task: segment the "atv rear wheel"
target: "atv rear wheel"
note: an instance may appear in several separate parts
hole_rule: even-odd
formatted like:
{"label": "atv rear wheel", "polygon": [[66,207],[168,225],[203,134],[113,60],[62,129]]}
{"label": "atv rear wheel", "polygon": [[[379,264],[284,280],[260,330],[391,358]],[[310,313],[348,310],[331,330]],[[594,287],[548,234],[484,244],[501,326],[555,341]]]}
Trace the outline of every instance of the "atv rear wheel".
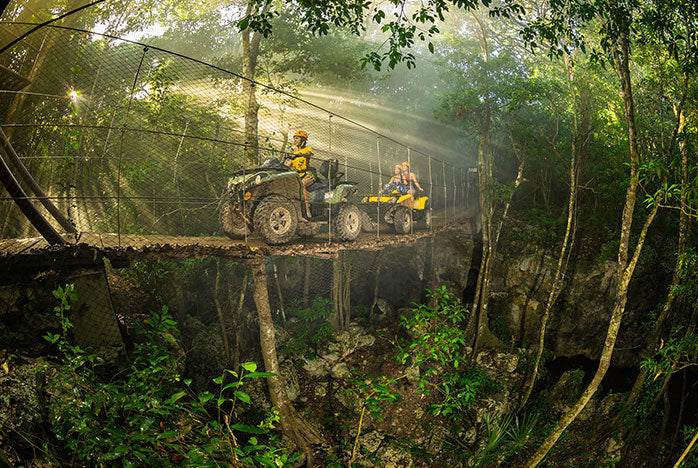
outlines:
{"label": "atv rear wheel", "polygon": [[254,214],[254,226],[256,231],[260,233],[266,242],[271,245],[282,244],[288,242],[296,233],[298,222],[298,216],[294,205],[288,198],[278,195],[270,195],[259,202]]}
{"label": "atv rear wheel", "polygon": [[395,209],[393,216],[393,223],[395,230],[399,234],[405,234],[410,233],[412,226],[412,213],[410,208],[404,206],[400,206]]}
{"label": "atv rear wheel", "polygon": [[353,204],[345,204],[340,206],[336,217],[334,221],[335,234],[343,241],[352,241],[356,239],[361,232],[362,222],[361,212],[357,206]]}
{"label": "atv rear wheel", "polygon": [[239,211],[235,210],[230,200],[227,200],[223,202],[220,210],[219,219],[221,229],[227,236],[233,239],[236,239],[250,234],[249,227]]}

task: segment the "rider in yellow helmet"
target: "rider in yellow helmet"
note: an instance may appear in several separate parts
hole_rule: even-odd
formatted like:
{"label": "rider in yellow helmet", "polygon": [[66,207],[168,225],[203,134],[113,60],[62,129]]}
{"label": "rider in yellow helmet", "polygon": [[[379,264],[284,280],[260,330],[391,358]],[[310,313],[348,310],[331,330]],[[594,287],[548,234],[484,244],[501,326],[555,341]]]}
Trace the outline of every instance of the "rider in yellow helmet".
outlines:
{"label": "rider in yellow helmet", "polygon": [[285,163],[287,167],[291,167],[300,175],[304,188],[304,195],[307,218],[311,217],[307,188],[315,182],[315,178],[313,174],[309,169],[310,164],[310,160],[314,153],[310,147],[306,146],[308,137],[308,133],[302,130],[298,130],[293,136],[293,140],[296,150],[290,155]]}

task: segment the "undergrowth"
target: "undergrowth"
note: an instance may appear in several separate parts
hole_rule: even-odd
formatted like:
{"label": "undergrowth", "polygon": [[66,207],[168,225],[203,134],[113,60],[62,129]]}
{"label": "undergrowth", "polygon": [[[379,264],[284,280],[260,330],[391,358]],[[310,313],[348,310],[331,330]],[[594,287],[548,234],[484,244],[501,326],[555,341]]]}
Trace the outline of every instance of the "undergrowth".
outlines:
{"label": "undergrowth", "polygon": [[57,444],[52,456],[54,463],[89,466],[156,467],[184,466],[193,467],[235,466],[289,466],[299,457],[285,453],[278,437],[273,431],[279,420],[278,412],[273,410],[261,421],[254,425],[244,424],[238,416],[237,407],[252,404],[251,397],[243,390],[246,380],[274,375],[258,371],[254,362],[243,363],[239,371],[227,370],[212,382],[218,387],[215,393],[207,391],[196,393],[190,389],[191,380],[180,378],[178,364],[171,349],[176,324],[165,306],[160,313],[152,312],[150,317],[138,331],[142,339],[136,344],[128,362],[116,369],[108,368],[100,358],[69,342],[68,335],[72,325],[68,317],[72,304],[77,300],[73,284],[53,291],[60,303],[54,310],[60,321],[60,333],[48,333],[44,338],[58,347],[58,363],[50,369],[47,388],[50,432]]}

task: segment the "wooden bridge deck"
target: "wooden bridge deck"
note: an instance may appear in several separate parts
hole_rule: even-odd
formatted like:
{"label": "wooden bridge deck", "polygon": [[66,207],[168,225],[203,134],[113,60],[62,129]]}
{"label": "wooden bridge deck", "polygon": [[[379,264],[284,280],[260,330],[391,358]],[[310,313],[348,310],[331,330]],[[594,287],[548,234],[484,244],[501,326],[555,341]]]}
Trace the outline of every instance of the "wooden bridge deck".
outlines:
{"label": "wooden bridge deck", "polygon": [[429,230],[416,230],[411,234],[399,235],[388,229],[381,229],[380,236],[375,233],[362,233],[355,242],[328,241],[327,233],[309,238],[298,238],[287,244],[276,246],[267,245],[261,238],[251,236],[246,240],[232,240],[226,237],[168,236],[158,235],[119,235],[112,233],[81,233],[77,235],[63,235],[68,243],[61,245],[51,245],[41,237],[0,240],[0,267],[5,270],[9,268],[51,264],[62,265],[90,262],[105,257],[114,262],[125,262],[144,258],[177,259],[200,257],[222,257],[242,261],[261,256],[311,256],[331,258],[343,250],[379,250],[388,246],[406,244],[453,229],[461,229],[469,232],[468,216]]}

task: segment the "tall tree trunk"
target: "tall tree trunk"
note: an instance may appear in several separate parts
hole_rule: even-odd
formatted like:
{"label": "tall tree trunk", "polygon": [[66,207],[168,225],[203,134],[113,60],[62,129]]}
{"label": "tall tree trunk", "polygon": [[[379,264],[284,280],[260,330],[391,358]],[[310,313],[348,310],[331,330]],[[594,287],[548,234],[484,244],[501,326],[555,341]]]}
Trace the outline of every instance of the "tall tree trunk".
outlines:
{"label": "tall tree trunk", "polygon": [[306,456],[306,466],[313,467],[313,452],[311,444],[321,443],[321,435],[301,418],[293,407],[286,392],[281,374],[276,351],[275,332],[270,307],[268,293],[268,284],[264,258],[261,256],[250,261],[254,286],[254,299],[257,309],[259,324],[261,350],[266,371],[276,374],[266,379],[272,404],[279,412],[282,429],[285,435],[291,439]]}
{"label": "tall tree trunk", "polygon": [[629,260],[630,247],[629,243],[638,182],[638,169],[640,160],[634,114],[634,107],[629,67],[629,40],[626,32],[621,32],[613,52],[614,61],[619,78],[624,107],[628,135],[630,159],[630,178],[626,193],[626,198],[622,216],[618,262],[617,287],[607,333],[596,372],[588,386],[575,404],[566,411],[542,444],[525,464],[526,468],[533,468],[541,462],[565,430],[576,418],[597,390],[610,365],[612,354],[625,309],[628,287],[643,246],[647,232],[658,210],[658,205],[655,205],[645,222],[636,245],[631,259]]}
{"label": "tall tree trunk", "polygon": [[[682,102],[676,110],[678,123],[677,132],[679,136],[679,148],[681,155],[681,184],[682,188],[680,196],[679,225],[677,255],[673,273],[666,300],[650,334],[643,355],[648,356],[655,350],[658,344],[665,321],[668,317],[676,297],[676,288],[679,284],[681,267],[680,263],[682,256],[686,251],[686,247],[689,228],[688,203],[686,189],[689,183],[688,176],[688,164],[689,150],[687,137],[684,133],[686,129],[686,112]],[[649,372],[647,367],[642,367],[626,400],[626,405],[631,405],[637,398]],[[685,77],[684,90],[688,84]]]}
{"label": "tall tree trunk", "polygon": [[[477,287],[472,314],[477,314],[474,344],[470,359],[474,359],[482,342],[489,346],[504,349],[507,347],[489,330],[488,317],[489,289],[491,273],[496,246],[495,236],[493,232],[493,203],[488,191],[489,185],[492,180],[493,162],[490,140],[490,132],[492,124],[492,120],[490,103],[486,101],[483,105],[480,116],[479,125],[480,140],[478,146],[478,183],[482,229],[482,254],[481,267],[478,274]],[[487,63],[489,58],[487,35],[482,22],[475,13],[471,14],[478,25],[479,39],[483,62]]]}
{"label": "tall tree trunk", "polygon": [[[251,32],[249,28],[245,28],[242,32],[242,73],[243,77],[242,84],[242,91],[245,108],[245,154],[247,162],[256,162],[259,154],[258,121],[259,104],[256,98],[256,86],[254,82],[259,51],[259,47],[262,35],[258,32]],[[269,11],[272,5],[268,0],[261,8],[261,13],[265,13]],[[253,10],[253,2],[249,1],[247,5],[246,15],[250,15]]]}
{"label": "tall tree trunk", "polygon": [[541,320],[538,343],[534,365],[524,390],[522,399],[519,405],[520,410],[525,407],[536,381],[541,358],[544,347],[545,334],[551,310],[559,295],[565,277],[568,254],[570,250],[575,228],[578,173],[577,149],[580,138],[579,121],[578,117],[580,109],[577,103],[577,92],[574,77],[573,61],[566,56],[565,64],[569,89],[574,103],[573,108],[573,130],[570,160],[569,181],[570,185],[568,199],[566,228],[558,259],[557,264],[550,291]]}
{"label": "tall tree trunk", "polygon": [[331,322],[336,329],[344,329],[344,308],[343,261],[343,252],[340,252],[337,258],[332,259],[333,272],[332,279],[332,299],[334,307],[334,315],[332,318]]}

